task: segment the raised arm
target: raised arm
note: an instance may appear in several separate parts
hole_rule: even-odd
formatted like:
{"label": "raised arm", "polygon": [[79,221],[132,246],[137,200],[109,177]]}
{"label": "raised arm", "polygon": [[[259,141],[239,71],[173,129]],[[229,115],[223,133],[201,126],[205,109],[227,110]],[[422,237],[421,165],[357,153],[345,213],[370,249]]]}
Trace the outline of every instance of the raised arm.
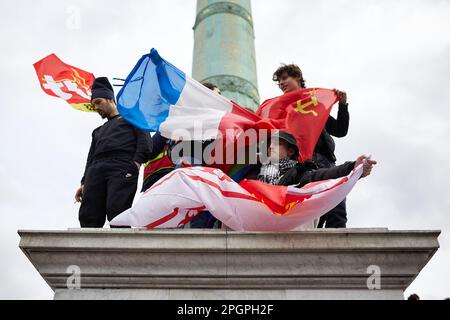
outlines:
{"label": "raised arm", "polygon": [[336,94],[338,95],[339,101],[339,107],[337,116],[337,120],[331,116],[328,119],[325,127],[328,133],[333,136],[340,138],[346,136],[348,132],[349,126],[349,115],[348,108],[347,97],[346,93],[342,91],[336,90]]}

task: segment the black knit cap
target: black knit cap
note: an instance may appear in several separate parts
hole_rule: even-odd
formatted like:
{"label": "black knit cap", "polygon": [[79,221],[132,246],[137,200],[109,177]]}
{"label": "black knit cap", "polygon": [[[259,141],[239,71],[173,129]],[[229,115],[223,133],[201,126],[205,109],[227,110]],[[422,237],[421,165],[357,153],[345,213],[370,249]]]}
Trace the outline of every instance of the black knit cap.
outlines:
{"label": "black knit cap", "polygon": [[92,86],[92,90],[91,101],[97,98],[102,98],[106,99],[115,100],[114,92],[113,88],[108,79],[108,78],[104,77],[100,77],[95,79]]}
{"label": "black knit cap", "polygon": [[285,131],[278,131],[271,136],[272,139],[275,138],[281,139],[287,142],[289,146],[293,147],[296,151],[294,155],[294,156],[296,159],[299,155],[299,148],[297,144],[296,138],[291,134]]}

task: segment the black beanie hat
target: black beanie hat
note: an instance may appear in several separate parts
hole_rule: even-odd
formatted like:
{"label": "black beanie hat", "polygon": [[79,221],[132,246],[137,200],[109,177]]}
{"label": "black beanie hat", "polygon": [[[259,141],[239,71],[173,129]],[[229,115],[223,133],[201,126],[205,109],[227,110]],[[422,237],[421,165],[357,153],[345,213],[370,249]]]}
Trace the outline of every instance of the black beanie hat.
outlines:
{"label": "black beanie hat", "polygon": [[104,77],[100,77],[95,79],[92,86],[92,90],[91,101],[97,98],[102,98],[106,99],[115,100],[115,98],[113,88],[108,79],[108,78]]}

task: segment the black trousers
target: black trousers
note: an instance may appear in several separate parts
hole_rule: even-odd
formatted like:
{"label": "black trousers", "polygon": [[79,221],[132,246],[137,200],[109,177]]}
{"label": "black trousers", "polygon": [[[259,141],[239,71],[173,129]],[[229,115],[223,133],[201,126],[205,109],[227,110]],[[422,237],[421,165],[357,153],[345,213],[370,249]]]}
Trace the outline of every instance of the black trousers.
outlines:
{"label": "black trousers", "polygon": [[205,211],[201,212],[191,221],[190,226],[191,229],[213,229],[222,227],[221,226],[221,222],[217,223],[218,220],[208,211]]}
{"label": "black trousers", "polygon": [[101,228],[105,225],[106,218],[110,221],[118,215],[131,207],[137,188],[139,170],[132,160],[124,159],[107,159],[109,160],[96,161],[90,166],[85,175],[84,188],[81,205],[79,212],[79,220],[82,228]]}
{"label": "black trousers", "polygon": [[318,228],[346,228],[347,218],[346,205],[346,201],[345,199],[334,208],[320,218],[318,226]]}
{"label": "black trousers", "polygon": [[[318,228],[346,228],[347,218],[346,203],[346,199],[345,199],[334,208],[322,216],[319,221]],[[324,156],[320,154],[315,154],[315,161],[319,168],[329,168],[337,166],[332,162]]]}

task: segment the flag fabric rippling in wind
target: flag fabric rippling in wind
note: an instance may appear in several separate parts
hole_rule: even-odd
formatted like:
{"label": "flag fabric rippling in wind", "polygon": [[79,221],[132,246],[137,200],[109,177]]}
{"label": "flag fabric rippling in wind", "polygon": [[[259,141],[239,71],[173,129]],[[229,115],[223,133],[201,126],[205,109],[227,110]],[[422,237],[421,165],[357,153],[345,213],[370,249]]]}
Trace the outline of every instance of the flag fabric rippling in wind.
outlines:
{"label": "flag fabric rippling in wind", "polygon": [[95,112],[95,111],[91,104],[91,88],[95,78],[93,74],[65,63],[58,58],[55,54],[50,54],[50,55],[33,64],[42,89],[49,95],[60,98],[64,100],[77,110],[89,112]]}
{"label": "flag fabric rippling in wind", "polygon": [[239,184],[235,182],[219,169],[197,167],[193,168],[184,168],[176,170],[164,177],[138,199],[131,208],[119,215],[109,223],[113,226],[128,226],[151,229],[158,228],[180,228],[192,220],[198,213],[206,210],[230,228],[236,231],[290,231],[308,223],[329,211],[344,199],[352,189],[362,174],[363,168],[361,164],[347,176],[341,178],[311,183],[301,188],[269,185],[258,181],[245,180]]}

